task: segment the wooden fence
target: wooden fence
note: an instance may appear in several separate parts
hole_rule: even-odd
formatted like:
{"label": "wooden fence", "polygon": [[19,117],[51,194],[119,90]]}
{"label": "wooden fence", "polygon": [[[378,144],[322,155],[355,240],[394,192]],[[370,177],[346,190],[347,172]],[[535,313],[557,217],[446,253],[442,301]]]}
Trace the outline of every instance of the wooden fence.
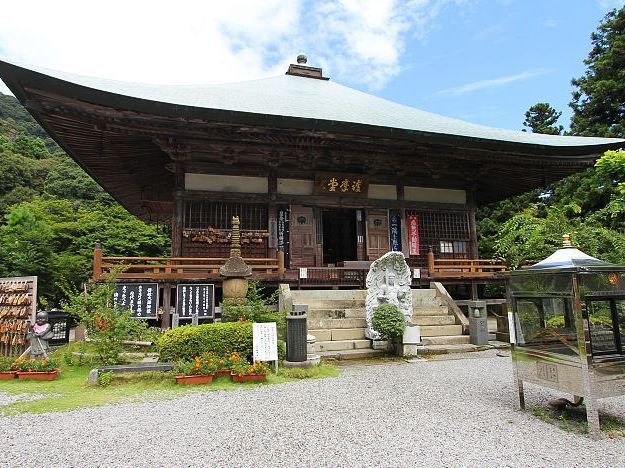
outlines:
{"label": "wooden fence", "polygon": [[[124,279],[182,280],[193,279],[220,278],[219,269],[224,265],[226,258],[167,257],[103,257],[101,249],[97,248],[94,250],[93,265],[93,278],[98,280],[113,272],[117,278]],[[281,278],[285,272],[283,251],[278,253],[276,258],[245,258],[244,260],[252,268],[252,278]]]}

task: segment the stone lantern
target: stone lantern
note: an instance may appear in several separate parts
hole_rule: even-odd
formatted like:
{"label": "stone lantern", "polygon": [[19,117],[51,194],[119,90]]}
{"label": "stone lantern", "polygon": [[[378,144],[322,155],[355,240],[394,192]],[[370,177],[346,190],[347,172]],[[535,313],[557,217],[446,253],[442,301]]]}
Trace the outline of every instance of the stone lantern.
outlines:
{"label": "stone lantern", "polygon": [[220,275],[224,277],[223,284],[223,299],[233,299],[237,302],[241,303],[245,303],[248,287],[248,282],[247,278],[252,275],[251,267],[247,265],[241,256],[240,233],[240,222],[238,216],[233,216],[232,221],[231,246],[230,256],[225,263],[220,269]]}

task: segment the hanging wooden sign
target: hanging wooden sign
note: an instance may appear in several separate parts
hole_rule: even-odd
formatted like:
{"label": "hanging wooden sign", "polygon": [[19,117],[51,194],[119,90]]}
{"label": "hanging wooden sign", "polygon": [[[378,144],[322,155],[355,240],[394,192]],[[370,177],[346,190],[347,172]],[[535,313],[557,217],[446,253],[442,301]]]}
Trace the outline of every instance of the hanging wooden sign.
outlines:
{"label": "hanging wooden sign", "polygon": [[419,224],[418,215],[408,215],[409,252],[409,256],[418,256],[420,253]]}
{"label": "hanging wooden sign", "polygon": [[390,216],[389,231],[390,229],[390,243],[391,251],[402,251],[401,236],[401,218],[399,213],[395,211],[391,211]]}
{"label": "hanging wooden sign", "polygon": [[153,319],[157,319],[157,311],[159,298],[158,293],[158,283],[117,283],[115,292],[113,296],[113,305],[123,310],[126,309],[132,311],[132,316],[136,318]]}
{"label": "hanging wooden sign", "polygon": [[369,177],[365,175],[357,174],[325,173],[316,173],[313,193],[316,195],[330,195],[340,197],[359,197],[366,198],[368,193],[369,181]]}
{"label": "hanging wooden sign", "polygon": [[179,284],[177,287],[176,312],[180,318],[192,318],[192,316],[197,314],[198,318],[214,318],[214,284]]}

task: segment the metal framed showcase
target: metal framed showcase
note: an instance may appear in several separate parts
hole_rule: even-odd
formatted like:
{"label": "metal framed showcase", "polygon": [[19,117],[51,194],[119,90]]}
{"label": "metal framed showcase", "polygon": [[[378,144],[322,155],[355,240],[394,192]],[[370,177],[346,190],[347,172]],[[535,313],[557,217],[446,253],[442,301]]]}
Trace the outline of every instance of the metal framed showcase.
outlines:
{"label": "metal framed showcase", "polygon": [[589,256],[567,244],[545,260],[527,269],[509,273],[508,292],[511,335],[514,378],[518,386],[518,403],[521,410],[525,408],[523,381],[572,394],[577,402],[584,397],[591,438],[598,438],[600,434],[597,399],[625,395],[625,266],[609,264]]}

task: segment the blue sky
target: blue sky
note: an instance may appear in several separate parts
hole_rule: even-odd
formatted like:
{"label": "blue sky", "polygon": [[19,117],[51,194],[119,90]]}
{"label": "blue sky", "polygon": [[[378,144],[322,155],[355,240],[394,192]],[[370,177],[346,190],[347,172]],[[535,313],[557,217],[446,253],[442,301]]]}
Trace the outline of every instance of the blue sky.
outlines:
{"label": "blue sky", "polygon": [[79,0],[23,0],[2,6],[0,17],[0,56],[14,61],[91,76],[152,83],[212,83],[254,79],[283,73],[299,52],[307,52],[310,65],[323,65],[325,73],[338,82],[413,107],[477,123],[511,129],[521,129],[525,110],[536,102],[546,101],[563,112],[562,123],[566,128],[570,118],[571,79],[584,73],[583,61],[590,49],[590,36],[608,10],[624,5],[625,0],[313,0],[240,0],[218,1],[182,0],[173,4],[168,0],[110,0],[96,3]]}

